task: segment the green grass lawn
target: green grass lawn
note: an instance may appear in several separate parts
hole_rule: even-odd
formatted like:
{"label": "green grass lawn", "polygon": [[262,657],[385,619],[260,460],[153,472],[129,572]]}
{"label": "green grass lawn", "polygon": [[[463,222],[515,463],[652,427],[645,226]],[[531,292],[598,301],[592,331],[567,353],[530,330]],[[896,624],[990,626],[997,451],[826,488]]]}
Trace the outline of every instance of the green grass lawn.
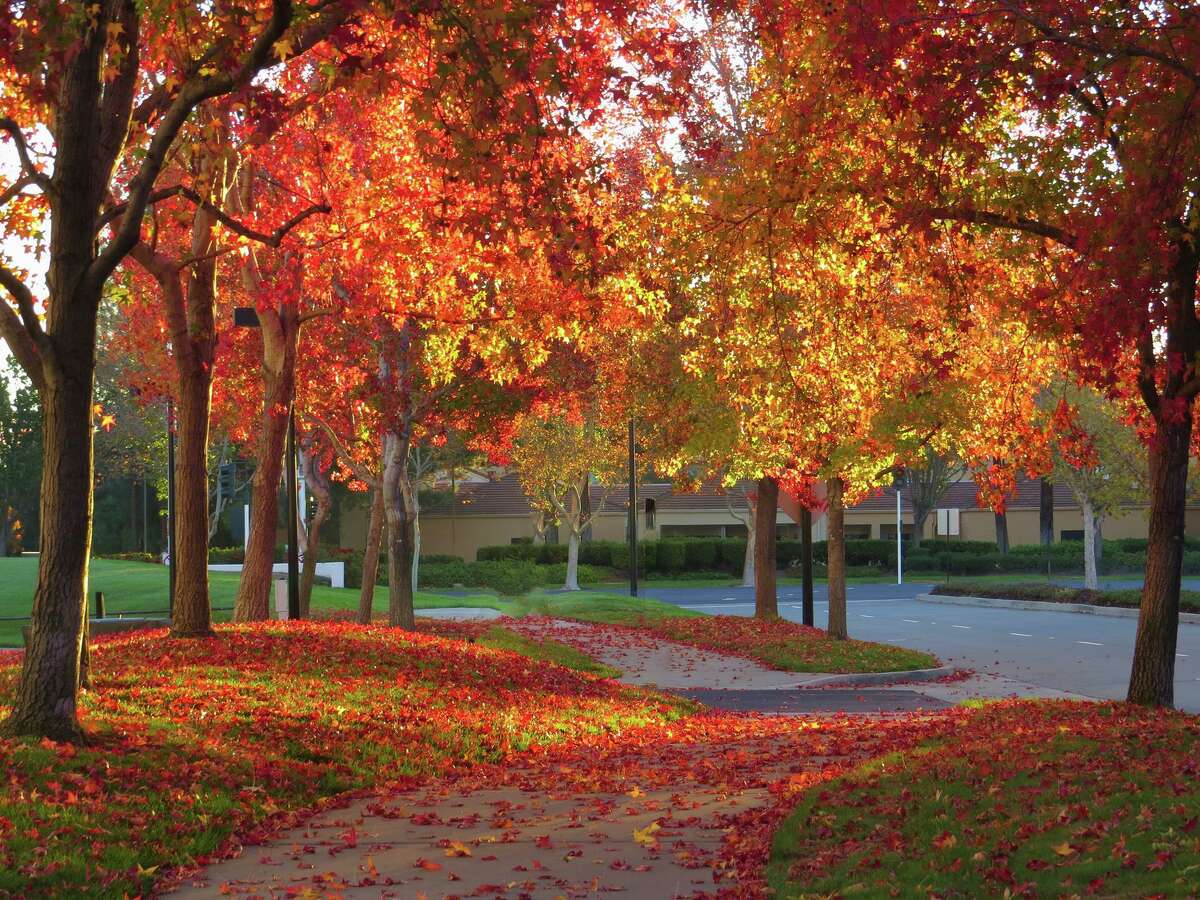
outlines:
{"label": "green grass lawn", "polygon": [[513,601],[516,615],[542,615],[577,619],[606,624],[630,624],[644,616],[671,617],[702,617],[703,613],[648,598],[635,598],[602,591],[584,590],[570,593],[552,593],[545,591],[537,591]]}
{"label": "green grass lawn", "polygon": [[885,897],[1096,896],[1107,897],[1194,896],[1200,881],[1200,806],[1196,804],[1195,779],[1200,751],[1200,723],[1195,717],[1119,704],[1008,702],[985,705],[945,736],[921,747],[875,759],[838,780],[807,791],[776,833],[767,876],[775,897]]}
{"label": "green grass lawn", "polygon": [[[155,615],[166,616],[168,571],[164,566],[149,563],[93,559],[90,569],[89,607],[96,591],[104,592],[108,613],[156,610]],[[29,614],[37,577],[37,556],[25,556],[17,558],[0,557],[0,618],[25,617]],[[415,599],[416,608],[471,607],[492,607],[508,612],[512,604],[491,595],[451,596],[420,592]],[[236,596],[240,573],[210,572],[210,595],[216,621],[227,621]],[[338,589],[317,585],[313,589],[312,603],[314,610],[332,611],[358,608],[359,589]],[[0,648],[21,646],[20,628],[26,621],[0,621]],[[388,591],[382,587],[376,590],[375,608],[386,612]]]}

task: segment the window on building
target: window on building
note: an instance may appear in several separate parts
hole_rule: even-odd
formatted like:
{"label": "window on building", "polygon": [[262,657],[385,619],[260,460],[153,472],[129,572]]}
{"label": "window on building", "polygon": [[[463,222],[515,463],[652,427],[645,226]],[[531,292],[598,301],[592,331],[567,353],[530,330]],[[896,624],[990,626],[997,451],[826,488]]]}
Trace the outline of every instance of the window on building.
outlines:
{"label": "window on building", "polygon": [[656,502],[652,497],[645,500],[645,526],[646,530],[651,530],[655,528]]}
{"label": "window on building", "polygon": [[[896,526],[894,523],[880,524],[880,539],[885,540],[896,540]],[[910,524],[904,524],[902,528],[902,538],[907,541],[911,539],[913,532],[913,526]]]}
{"label": "window on building", "polygon": [[1060,541],[1073,541],[1082,542],[1084,539],[1084,531],[1082,530],[1062,530],[1060,533]]}
{"label": "window on building", "polygon": [[[868,522],[867,524],[850,524],[844,525],[844,536],[846,540],[869,540],[871,537],[871,526]],[[893,528],[893,538],[894,536],[894,526]]]}

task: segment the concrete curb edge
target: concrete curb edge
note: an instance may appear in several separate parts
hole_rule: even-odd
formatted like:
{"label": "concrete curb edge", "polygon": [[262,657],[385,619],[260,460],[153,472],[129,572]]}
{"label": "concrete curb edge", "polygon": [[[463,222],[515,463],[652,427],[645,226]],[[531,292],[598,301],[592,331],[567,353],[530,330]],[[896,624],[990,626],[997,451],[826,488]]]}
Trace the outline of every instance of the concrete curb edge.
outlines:
{"label": "concrete curb edge", "polygon": [[804,683],[800,689],[804,690],[817,688],[836,687],[860,687],[909,683],[917,683],[933,681],[950,676],[962,671],[960,667],[952,666],[939,667],[914,670],[868,673],[848,673],[823,676]]}
{"label": "concrete curb edge", "polygon": [[[1139,610],[1135,608],[1103,606],[1084,604],[969,596],[947,595],[938,595],[923,593],[916,596],[917,601],[941,604],[1038,611],[1062,612],[1124,618],[1138,618]],[[1190,624],[1200,624],[1200,613],[1179,613],[1179,622]]]}

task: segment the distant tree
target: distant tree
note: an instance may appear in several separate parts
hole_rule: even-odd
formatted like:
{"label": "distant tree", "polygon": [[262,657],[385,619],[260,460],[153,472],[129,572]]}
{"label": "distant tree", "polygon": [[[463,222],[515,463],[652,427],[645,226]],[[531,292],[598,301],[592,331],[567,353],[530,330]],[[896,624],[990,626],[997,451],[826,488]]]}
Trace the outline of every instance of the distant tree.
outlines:
{"label": "distant tree", "polygon": [[924,533],[925,523],[930,513],[944,497],[951,484],[959,478],[965,470],[964,466],[952,456],[940,453],[926,445],[923,455],[923,462],[909,467],[906,471],[906,481],[913,510],[913,530],[911,542],[914,547],[919,545]]}
{"label": "distant tree", "polygon": [[38,489],[41,477],[41,413],[37,394],[28,378],[18,364],[11,357],[4,369],[0,369],[0,556],[20,554],[21,550],[36,546]]}
{"label": "distant tree", "polygon": [[1091,388],[1082,388],[1071,385],[1059,388],[1050,402],[1066,401],[1074,410],[1075,419],[1085,444],[1080,453],[1069,447],[1055,450],[1053,480],[1068,487],[1080,505],[1083,521],[1085,588],[1098,589],[1098,536],[1103,518],[1121,506],[1144,500],[1148,495],[1148,464],[1147,451],[1135,428],[1128,424],[1126,411]]}

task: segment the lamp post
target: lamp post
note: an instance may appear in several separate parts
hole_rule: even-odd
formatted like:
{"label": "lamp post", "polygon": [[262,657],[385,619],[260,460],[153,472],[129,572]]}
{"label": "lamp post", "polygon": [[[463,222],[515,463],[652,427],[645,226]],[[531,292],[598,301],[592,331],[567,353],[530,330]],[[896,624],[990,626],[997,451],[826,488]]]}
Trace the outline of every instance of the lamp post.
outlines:
{"label": "lamp post", "polygon": [[[286,462],[285,477],[288,511],[288,549],[287,553],[288,577],[288,620],[298,619],[300,615],[299,590],[299,567],[298,550],[296,445],[295,426],[295,406],[294,396],[289,403],[286,445]],[[234,326],[260,328],[258,312],[252,307],[235,307],[234,312]]]}
{"label": "lamp post", "polygon": [[628,426],[628,464],[629,468],[628,501],[628,529],[630,572],[630,594],[633,598],[638,596],[638,554],[637,531],[637,496],[636,473],[636,445],[635,422],[631,419]]}
{"label": "lamp post", "polygon": [[897,470],[894,480],[894,485],[896,496],[896,525],[897,585],[903,585],[903,545],[902,522],[902,489],[904,482],[903,471]]}

